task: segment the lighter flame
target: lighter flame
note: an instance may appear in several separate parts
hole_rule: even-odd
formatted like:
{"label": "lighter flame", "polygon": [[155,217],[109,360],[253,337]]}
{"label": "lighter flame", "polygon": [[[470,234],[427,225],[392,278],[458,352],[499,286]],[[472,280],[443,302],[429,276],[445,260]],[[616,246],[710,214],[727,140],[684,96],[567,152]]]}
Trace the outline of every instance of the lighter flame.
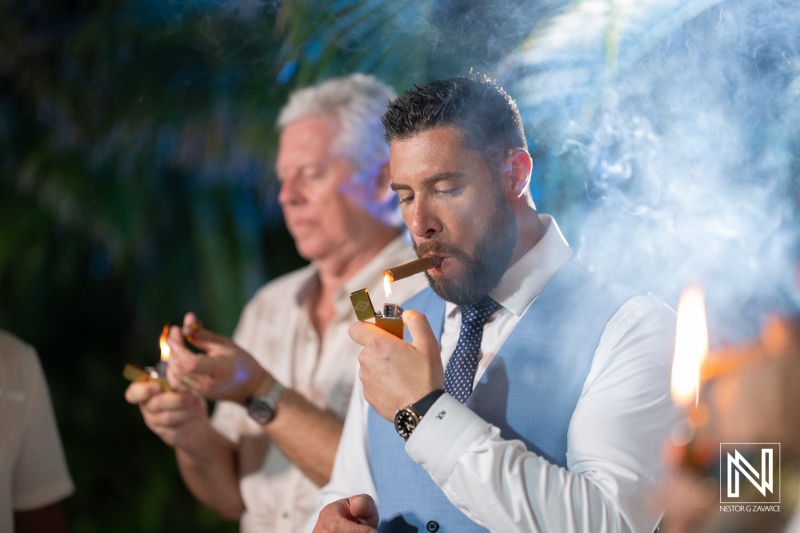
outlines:
{"label": "lighter flame", "polygon": [[383,278],[384,284],[385,293],[387,301],[391,300],[393,295],[391,288],[391,283],[393,282],[393,278],[391,274],[385,273]]}
{"label": "lighter flame", "polygon": [[694,285],[690,285],[684,289],[678,304],[676,338],[671,381],[671,389],[673,401],[681,407],[687,407],[693,399],[696,407],[699,398],[700,376],[702,365],[708,351],[708,334],[703,291],[701,287]]}
{"label": "lighter flame", "polygon": [[167,339],[170,329],[169,325],[165,325],[162,331],[159,342],[161,353],[161,361],[167,362],[170,356],[170,348],[167,343]]}

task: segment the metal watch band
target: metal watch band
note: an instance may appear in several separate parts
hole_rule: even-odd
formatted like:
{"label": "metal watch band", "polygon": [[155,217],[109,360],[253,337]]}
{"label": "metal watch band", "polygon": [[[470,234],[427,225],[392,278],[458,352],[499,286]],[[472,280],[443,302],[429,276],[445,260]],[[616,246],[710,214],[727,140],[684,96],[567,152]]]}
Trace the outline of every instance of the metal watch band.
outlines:
{"label": "metal watch band", "polygon": [[249,416],[262,425],[269,423],[275,416],[277,407],[287,389],[277,380],[273,380],[273,382],[269,389],[265,394],[248,398],[245,403],[246,408]]}

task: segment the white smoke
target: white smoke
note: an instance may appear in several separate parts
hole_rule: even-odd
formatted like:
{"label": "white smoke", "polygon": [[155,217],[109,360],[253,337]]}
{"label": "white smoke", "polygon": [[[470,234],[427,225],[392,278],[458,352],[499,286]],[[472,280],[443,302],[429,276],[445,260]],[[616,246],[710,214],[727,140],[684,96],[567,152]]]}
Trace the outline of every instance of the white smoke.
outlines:
{"label": "white smoke", "polygon": [[564,195],[565,179],[572,192],[571,209],[557,214],[582,259],[605,276],[641,290],[652,290],[673,306],[686,283],[699,282],[706,287],[711,339],[718,344],[754,334],[764,313],[800,309],[796,272],[798,257],[798,159],[800,148],[800,10],[793,1],[654,0],[629,2],[579,1],[546,22],[507,62],[501,80],[516,98],[543,163],[541,209],[547,211],[548,196]]}

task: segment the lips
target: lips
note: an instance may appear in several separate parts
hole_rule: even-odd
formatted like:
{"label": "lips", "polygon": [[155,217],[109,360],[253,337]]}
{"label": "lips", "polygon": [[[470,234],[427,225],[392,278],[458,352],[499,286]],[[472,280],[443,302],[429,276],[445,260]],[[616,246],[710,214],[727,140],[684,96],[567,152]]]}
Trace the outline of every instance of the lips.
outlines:
{"label": "lips", "polygon": [[289,229],[293,231],[307,231],[316,227],[316,223],[309,219],[291,219],[287,217],[286,222]]}
{"label": "lips", "polygon": [[431,255],[435,255],[440,258],[439,264],[435,267],[430,268],[425,271],[431,274],[441,274],[448,266],[453,260],[453,258],[449,256],[445,256],[438,254],[429,254],[427,257]]}

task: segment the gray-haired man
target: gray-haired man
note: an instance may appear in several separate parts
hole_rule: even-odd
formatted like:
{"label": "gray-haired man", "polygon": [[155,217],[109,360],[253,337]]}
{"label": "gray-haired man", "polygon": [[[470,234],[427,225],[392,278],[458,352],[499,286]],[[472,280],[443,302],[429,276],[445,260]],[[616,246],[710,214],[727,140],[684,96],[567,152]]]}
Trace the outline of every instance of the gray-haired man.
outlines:
{"label": "gray-haired man", "polygon": [[[349,294],[366,286],[373,294],[382,289],[382,270],[416,257],[403,241],[393,193],[389,190],[388,153],[380,119],[394,93],[372,77],[356,74],[294,92],[277,121],[281,132],[276,169],[282,186],[278,199],[300,255],[311,261],[309,266],[266,284],[246,307],[232,341],[205,330],[196,331],[190,339],[211,357],[197,357],[184,349],[177,327],[171,333],[170,381],[183,393],[162,393],[148,384],[132,384],[125,395],[130,402],[139,404],[147,425],[175,450],[185,482],[199,500],[227,518],[240,519],[242,531],[298,532],[314,510],[318,487],[328,481],[354,379],[358,347],[346,334],[353,315]],[[395,299],[402,301],[422,288],[423,279],[411,279],[396,284]],[[222,400],[209,420],[203,398]],[[184,325],[194,322],[194,315],[188,314]]]}

